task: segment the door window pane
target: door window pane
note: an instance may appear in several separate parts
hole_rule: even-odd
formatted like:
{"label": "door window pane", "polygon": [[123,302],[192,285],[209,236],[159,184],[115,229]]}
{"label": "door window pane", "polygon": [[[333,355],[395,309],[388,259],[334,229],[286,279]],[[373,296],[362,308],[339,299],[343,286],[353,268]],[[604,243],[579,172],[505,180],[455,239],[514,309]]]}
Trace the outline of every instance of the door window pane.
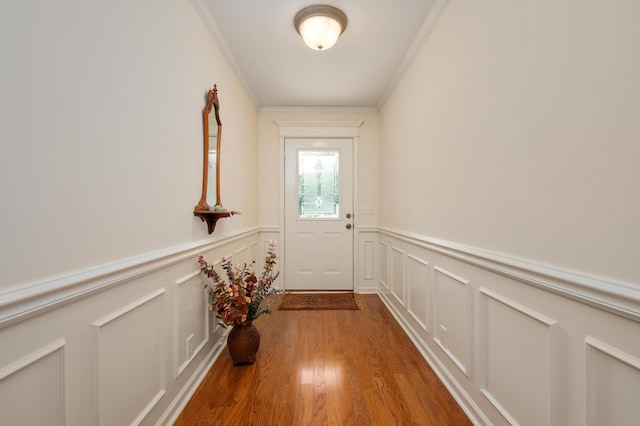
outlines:
{"label": "door window pane", "polygon": [[298,166],[298,217],[302,219],[319,218],[339,218],[339,151],[299,151]]}

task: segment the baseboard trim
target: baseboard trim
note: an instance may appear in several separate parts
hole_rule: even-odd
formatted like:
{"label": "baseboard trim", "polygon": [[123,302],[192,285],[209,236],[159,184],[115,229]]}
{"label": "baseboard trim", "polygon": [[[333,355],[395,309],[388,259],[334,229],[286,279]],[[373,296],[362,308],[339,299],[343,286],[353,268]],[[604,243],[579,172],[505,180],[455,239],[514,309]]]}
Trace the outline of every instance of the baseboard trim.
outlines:
{"label": "baseboard trim", "polygon": [[185,385],[167,408],[155,425],[172,425],[182,412],[187,404],[191,399],[198,388],[215,362],[219,357],[226,346],[226,338],[231,329],[227,329],[221,336],[219,340],[213,346],[205,358],[199,365],[194,373]]}
{"label": "baseboard trim", "polygon": [[446,368],[431,349],[417,333],[391,301],[384,292],[378,292],[378,296],[400,326],[404,331],[444,385],[469,418],[474,425],[490,425],[492,423],[480,409],[470,396]]}

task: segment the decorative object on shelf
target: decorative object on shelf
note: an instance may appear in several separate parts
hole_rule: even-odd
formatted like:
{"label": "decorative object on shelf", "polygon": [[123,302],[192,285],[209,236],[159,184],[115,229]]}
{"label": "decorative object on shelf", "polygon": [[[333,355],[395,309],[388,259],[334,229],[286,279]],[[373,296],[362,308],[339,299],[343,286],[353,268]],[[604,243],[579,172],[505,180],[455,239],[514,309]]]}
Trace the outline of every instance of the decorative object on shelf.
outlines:
{"label": "decorative object on shelf", "polygon": [[[219,114],[219,102],[217,94],[217,84],[211,89],[207,93],[206,105],[203,111],[204,144],[202,193],[200,201],[195,207],[193,213],[203,221],[207,223],[209,234],[213,233],[216,223],[220,218],[229,217],[241,213],[234,211],[228,211],[222,205],[220,191],[220,156],[222,125]],[[210,148],[210,139],[216,137],[215,148]],[[213,108],[214,113],[215,123],[210,123],[211,112]],[[209,169],[215,168],[215,174],[210,174]],[[214,206],[209,205],[215,202]],[[211,192],[215,189],[215,194]]]}
{"label": "decorative object on shelf", "polygon": [[300,10],[294,18],[294,25],[297,31],[302,37],[306,45],[312,49],[317,50],[328,50],[337,42],[338,38],[344,31],[347,25],[347,17],[342,11],[332,6],[326,5],[311,5]]}
{"label": "decorative object on shelf", "polygon": [[260,343],[260,334],[251,322],[263,314],[271,314],[270,306],[278,300],[277,294],[282,294],[285,290],[272,287],[273,282],[277,279],[280,271],[273,271],[276,263],[275,244],[272,240],[268,245],[262,272],[259,279],[250,266],[245,263],[242,268],[234,267],[229,259],[223,259],[221,267],[225,272],[227,279],[223,279],[214,268],[212,264],[206,261],[202,255],[198,255],[198,261],[201,271],[211,281],[204,284],[208,293],[210,310],[215,310],[222,326],[227,327],[232,326],[233,328],[227,337],[227,345],[234,365],[253,363]]}

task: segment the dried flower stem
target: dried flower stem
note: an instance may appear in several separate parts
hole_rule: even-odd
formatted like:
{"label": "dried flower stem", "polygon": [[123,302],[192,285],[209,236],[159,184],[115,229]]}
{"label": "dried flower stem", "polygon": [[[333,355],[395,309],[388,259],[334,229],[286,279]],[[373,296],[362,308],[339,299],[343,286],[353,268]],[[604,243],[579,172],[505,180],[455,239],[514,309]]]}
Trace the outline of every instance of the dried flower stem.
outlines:
{"label": "dried flower stem", "polygon": [[262,273],[259,280],[246,262],[242,268],[234,267],[229,259],[223,259],[222,268],[226,273],[227,281],[221,278],[211,263],[207,262],[202,255],[198,255],[198,261],[201,271],[211,282],[204,282],[204,286],[207,290],[209,298],[209,309],[216,310],[217,317],[221,320],[223,326],[245,325],[263,314],[272,314],[269,306],[277,300],[269,296],[284,293],[282,289],[273,288],[272,285],[279,275],[279,271],[274,273],[273,269],[276,263],[275,242],[269,241]]}

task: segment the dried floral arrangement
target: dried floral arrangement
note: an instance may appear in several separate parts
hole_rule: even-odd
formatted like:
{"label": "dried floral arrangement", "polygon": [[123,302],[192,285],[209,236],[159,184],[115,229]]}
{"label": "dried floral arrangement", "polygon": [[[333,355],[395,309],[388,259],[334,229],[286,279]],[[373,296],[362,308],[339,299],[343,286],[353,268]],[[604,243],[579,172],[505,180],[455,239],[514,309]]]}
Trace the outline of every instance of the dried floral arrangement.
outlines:
{"label": "dried floral arrangement", "polygon": [[229,259],[223,259],[221,267],[225,272],[227,279],[223,279],[211,263],[206,261],[202,255],[198,255],[198,261],[201,271],[210,281],[205,282],[204,285],[208,292],[209,300],[209,309],[215,310],[223,326],[244,326],[264,314],[271,314],[270,306],[280,298],[270,296],[284,293],[284,290],[272,287],[280,272],[273,269],[276,264],[275,242],[271,241],[268,245],[265,260],[260,278],[256,276],[255,272],[245,263],[242,268],[234,267]]}

